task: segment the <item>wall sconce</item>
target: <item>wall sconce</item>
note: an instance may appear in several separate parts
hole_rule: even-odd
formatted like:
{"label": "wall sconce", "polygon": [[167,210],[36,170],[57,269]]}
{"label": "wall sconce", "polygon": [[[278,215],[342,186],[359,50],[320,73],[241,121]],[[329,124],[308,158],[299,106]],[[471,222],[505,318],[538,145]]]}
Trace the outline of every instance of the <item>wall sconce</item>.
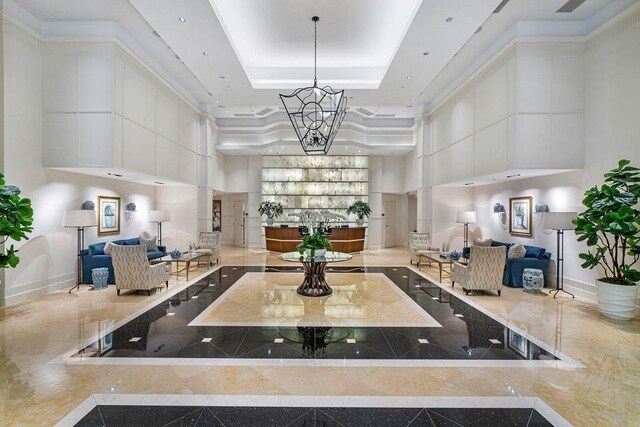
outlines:
{"label": "wall sconce", "polygon": [[125,218],[126,222],[128,223],[131,219],[132,214],[136,212],[136,204],[132,202],[131,202],[126,205],[124,210]]}
{"label": "wall sconce", "polygon": [[84,202],[81,207],[82,210],[95,210],[95,203],[89,200],[88,200]]}
{"label": "wall sconce", "polygon": [[537,203],[535,206],[535,214],[541,215],[545,213],[545,212],[549,212],[549,208],[547,204],[543,203]]}
{"label": "wall sconce", "polygon": [[492,213],[497,214],[503,214],[506,212],[505,208],[502,204],[498,203],[494,203],[493,207],[492,208]]}

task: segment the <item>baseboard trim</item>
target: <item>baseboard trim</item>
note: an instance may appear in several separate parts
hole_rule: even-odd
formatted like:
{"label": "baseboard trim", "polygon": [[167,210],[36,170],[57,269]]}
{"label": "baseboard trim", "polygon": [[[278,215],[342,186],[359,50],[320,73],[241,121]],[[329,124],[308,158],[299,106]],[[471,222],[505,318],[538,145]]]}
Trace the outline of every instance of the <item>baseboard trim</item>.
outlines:
{"label": "baseboard trim", "polygon": [[77,281],[75,272],[74,272],[38,281],[5,288],[5,295],[4,304],[7,306],[12,305],[31,298],[69,287],[75,285]]}

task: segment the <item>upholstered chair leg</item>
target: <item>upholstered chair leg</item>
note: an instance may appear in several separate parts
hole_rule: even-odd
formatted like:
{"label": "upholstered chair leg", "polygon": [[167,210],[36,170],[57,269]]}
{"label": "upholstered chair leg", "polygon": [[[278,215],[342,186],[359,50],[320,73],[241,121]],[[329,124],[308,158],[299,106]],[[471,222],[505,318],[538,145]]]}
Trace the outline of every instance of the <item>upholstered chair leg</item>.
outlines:
{"label": "upholstered chair leg", "polygon": [[498,296],[501,296],[501,290],[498,290]]}
{"label": "upholstered chair leg", "polygon": [[117,294],[119,297],[120,293],[120,289],[117,289]]}
{"label": "upholstered chair leg", "polygon": [[146,291],[148,292],[148,296],[151,296],[151,290]]}
{"label": "upholstered chair leg", "polygon": [[170,282],[166,281],[166,287],[168,290],[169,283]]}

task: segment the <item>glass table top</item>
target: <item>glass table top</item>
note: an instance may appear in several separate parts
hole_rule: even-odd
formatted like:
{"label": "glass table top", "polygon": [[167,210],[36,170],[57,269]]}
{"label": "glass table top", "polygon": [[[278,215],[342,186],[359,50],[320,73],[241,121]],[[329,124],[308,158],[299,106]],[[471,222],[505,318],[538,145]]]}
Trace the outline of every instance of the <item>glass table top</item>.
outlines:
{"label": "glass table top", "polygon": [[328,251],[323,256],[319,256],[311,257],[306,254],[302,255],[298,252],[290,252],[284,253],[279,255],[278,258],[285,261],[295,262],[314,263],[325,263],[347,261],[353,258],[350,254],[340,252]]}

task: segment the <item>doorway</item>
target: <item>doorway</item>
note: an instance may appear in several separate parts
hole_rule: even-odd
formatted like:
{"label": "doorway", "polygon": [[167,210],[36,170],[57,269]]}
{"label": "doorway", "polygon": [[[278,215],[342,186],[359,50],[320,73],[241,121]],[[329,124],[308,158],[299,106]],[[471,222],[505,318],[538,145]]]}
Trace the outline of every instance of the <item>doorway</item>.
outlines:
{"label": "doorway", "polygon": [[385,216],[385,241],[385,248],[390,248],[396,246],[396,225],[397,221],[396,210],[396,202],[394,201],[387,200],[384,202]]}

